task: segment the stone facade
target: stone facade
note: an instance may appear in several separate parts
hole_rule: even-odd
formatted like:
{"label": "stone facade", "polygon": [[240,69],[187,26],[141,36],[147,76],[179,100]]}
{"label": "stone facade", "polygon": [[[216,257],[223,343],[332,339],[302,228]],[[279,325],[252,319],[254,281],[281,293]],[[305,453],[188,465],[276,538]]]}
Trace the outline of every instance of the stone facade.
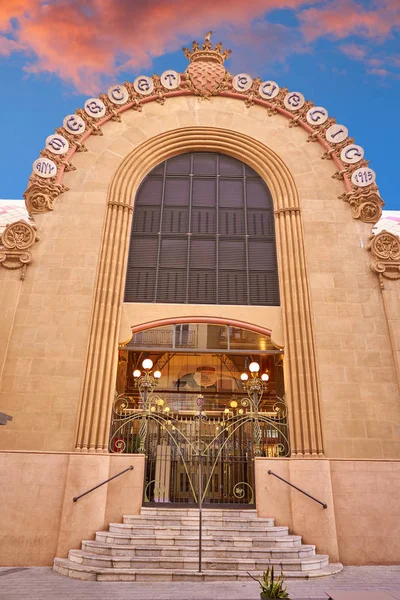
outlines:
{"label": "stone facade", "polygon": [[[323,136],[327,126],[314,129],[306,122],[307,103],[300,118],[285,112],[283,94],[274,109],[252,90],[244,97],[230,89],[192,90],[186,81],[186,89],[168,94],[159,90],[149,103],[130,91],[130,109],[117,114],[115,106],[101,124],[80,112],[92,134],[84,133],[59,168],[59,176],[44,185],[34,173],[25,196],[28,208],[33,212],[38,239],[32,250],[33,259],[22,282],[18,270],[0,269],[0,308],[4,317],[0,324],[0,410],[12,415],[14,420],[0,431],[0,457],[10,481],[1,518],[10,523],[29,488],[49,518],[48,535],[41,558],[35,556],[36,509],[26,512],[24,535],[31,545],[21,559],[17,546],[3,564],[47,564],[55,554],[59,555],[110,517],[119,518],[112,491],[103,494],[96,524],[69,503],[72,489],[82,489],[107,475],[112,467],[141,457],[109,457],[107,450],[110,415],[116,380],[116,355],[125,319],[130,327],[168,317],[227,317],[272,330],[272,337],[285,347],[285,374],[290,421],[293,459],[273,461],[273,467],[301,486],[315,488],[331,507],[321,519],[290,491],[263,486],[270,461],[258,458],[257,501],[260,515],[277,517],[309,532],[335,559],[354,564],[373,562],[366,537],[356,543],[358,522],[367,526],[381,517],[378,504],[367,510],[363,496],[366,479],[376,485],[388,470],[393,487],[385,485],[379,496],[382,505],[392,501],[393,489],[399,486],[400,424],[400,282],[396,281],[398,256],[389,255],[390,270],[371,269],[370,239],[372,223],[379,218],[381,203],[375,184],[361,194],[350,181],[353,171],[343,164]],[[123,305],[122,295],[135,193],[146,174],[158,163],[179,153],[200,150],[226,153],[248,163],[268,183],[275,205],[279,274],[282,297],[282,308],[168,305]],[[396,541],[377,562],[399,562]],[[348,477],[355,483],[350,502],[346,505]],[[27,481],[15,481],[21,463]],[[140,466],[132,477],[140,487]],[[3,525],[3,542],[11,540]],[[290,495],[281,503],[282,493]],[[133,513],[140,507],[128,506]]]}

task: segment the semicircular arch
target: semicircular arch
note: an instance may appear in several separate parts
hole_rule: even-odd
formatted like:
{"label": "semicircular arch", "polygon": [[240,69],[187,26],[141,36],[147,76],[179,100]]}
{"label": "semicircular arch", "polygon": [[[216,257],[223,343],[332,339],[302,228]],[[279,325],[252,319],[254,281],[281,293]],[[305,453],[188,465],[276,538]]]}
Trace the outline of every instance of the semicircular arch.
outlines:
{"label": "semicircular arch", "polygon": [[[322,454],[323,450],[318,380],[312,322],[309,308],[310,300],[304,249],[303,230],[296,186],[288,167],[278,155],[265,145],[250,136],[231,130],[212,127],[189,127],[172,130],[152,137],[140,145],[123,160],[116,172],[109,188],[87,355],[76,444],[78,450],[106,451],[108,444],[108,422],[114,395],[115,365],[112,360],[118,344],[118,331],[121,315],[126,265],[135,192],[146,174],[157,164],[170,157],[189,151],[212,151],[227,154],[244,162],[258,172],[268,186],[274,199],[279,276],[281,291],[287,367],[286,372],[287,401],[291,411],[291,423],[292,449],[294,454]],[[303,364],[303,375],[299,376],[296,364]]]}

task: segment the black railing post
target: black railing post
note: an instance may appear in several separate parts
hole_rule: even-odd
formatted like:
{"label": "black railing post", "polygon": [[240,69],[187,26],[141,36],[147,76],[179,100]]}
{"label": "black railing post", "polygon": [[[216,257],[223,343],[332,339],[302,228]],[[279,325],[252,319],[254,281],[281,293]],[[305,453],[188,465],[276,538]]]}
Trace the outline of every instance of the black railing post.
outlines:
{"label": "black railing post", "polygon": [[197,400],[197,404],[199,408],[199,437],[198,460],[198,496],[199,518],[199,559],[198,572],[201,573],[202,571],[202,449],[201,445],[202,441],[202,425],[203,413],[202,411],[204,403],[204,398],[201,394]]}

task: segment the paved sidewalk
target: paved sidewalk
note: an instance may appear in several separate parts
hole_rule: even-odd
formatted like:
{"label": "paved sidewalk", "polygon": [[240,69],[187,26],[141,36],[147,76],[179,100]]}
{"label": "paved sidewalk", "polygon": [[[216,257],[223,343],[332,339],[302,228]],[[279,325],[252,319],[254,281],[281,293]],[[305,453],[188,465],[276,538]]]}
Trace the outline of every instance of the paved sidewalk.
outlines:
{"label": "paved sidewalk", "polygon": [[[89,582],[75,580],[56,574],[49,567],[17,568],[1,567],[0,572],[0,600],[7,600],[177,600],[259,600],[258,585],[254,581],[231,583],[123,583]],[[342,573],[331,577],[314,580],[289,582],[288,587],[291,600],[322,599],[327,600],[326,591],[354,591],[365,590],[386,591],[389,600],[400,600],[400,566],[372,567],[346,567]]]}

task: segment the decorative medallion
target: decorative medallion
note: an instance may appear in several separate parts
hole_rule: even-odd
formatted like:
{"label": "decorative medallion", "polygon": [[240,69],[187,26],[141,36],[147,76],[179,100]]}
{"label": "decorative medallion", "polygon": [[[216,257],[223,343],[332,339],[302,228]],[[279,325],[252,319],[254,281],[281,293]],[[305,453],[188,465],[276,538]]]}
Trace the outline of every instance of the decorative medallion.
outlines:
{"label": "decorative medallion", "polygon": [[327,129],[325,136],[328,142],[335,144],[343,142],[348,136],[348,131],[347,127],[338,124],[334,124]]}
{"label": "decorative medallion", "polygon": [[249,90],[252,86],[253,82],[253,79],[247,74],[242,73],[233,77],[232,84],[233,87],[236,91],[241,92],[245,92]]}
{"label": "decorative medallion", "polygon": [[328,117],[328,112],[324,107],[316,106],[318,107],[313,107],[308,110],[306,117],[308,123],[313,126],[319,126],[323,124],[327,121]]}
{"label": "decorative medallion", "polygon": [[57,173],[57,167],[55,163],[51,160],[47,158],[43,157],[38,159],[34,161],[33,166],[33,172],[38,176],[42,178],[49,178],[54,177]]}
{"label": "decorative medallion", "polygon": [[180,85],[181,81],[181,77],[179,73],[173,70],[168,70],[163,72],[160,78],[161,85],[168,90],[173,90],[177,89]]}
{"label": "decorative medallion", "polygon": [[349,164],[355,164],[362,160],[364,156],[364,151],[362,147],[358,145],[354,144],[349,144],[343,148],[340,155],[342,162]]}
{"label": "decorative medallion", "polygon": [[101,118],[105,115],[106,111],[106,107],[104,103],[101,99],[95,98],[90,98],[85,102],[84,109],[87,115],[96,119]]}
{"label": "decorative medallion", "polygon": [[198,367],[196,371],[193,375],[194,381],[201,387],[209,387],[214,385],[218,379],[218,375],[215,368],[210,366],[203,367]]}
{"label": "decorative medallion", "polygon": [[66,130],[70,133],[74,135],[81,135],[85,131],[86,125],[83,119],[79,116],[75,114],[71,114],[66,116],[63,121],[63,125]]}
{"label": "decorative medallion", "polygon": [[260,84],[258,92],[261,97],[266,100],[275,98],[279,93],[280,89],[278,84],[274,81],[265,81]]}
{"label": "decorative medallion", "polygon": [[291,92],[287,94],[286,95],[284,99],[284,104],[285,108],[291,111],[296,111],[301,109],[305,103],[305,100],[304,95],[298,92]]}
{"label": "decorative medallion", "polygon": [[46,142],[46,148],[52,153],[58,155],[62,155],[67,153],[69,149],[69,143],[67,139],[63,136],[59,134],[54,134],[47,137]]}
{"label": "decorative medallion", "polygon": [[351,180],[354,185],[358,187],[365,187],[370,185],[375,182],[376,178],[376,174],[373,170],[367,167],[361,167],[352,173]]}
{"label": "decorative medallion", "polygon": [[21,279],[25,277],[26,266],[34,259],[30,250],[38,240],[35,228],[30,224],[22,220],[14,223],[7,225],[3,233],[0,237],[0,265],[8,269],[18,269],[22,268]]}
{"label": "decorative medallion", "polygon": [[153,81],[150,77],[146,76],[139,76],[134,80],[133,85],[134,89],[138,94],[146,96],[152,94],[154,90],[154,85]]}
{"label": "decorative medallion", "polygon": [[228,75],[223,63],[232,51],[228,50],[223,50],[222,43],[216,44],[213,49],[210,39],[212,32],[210,31],[206,36],[201,48],[197,42],[193,42],[191,50],[187,48],[183,49],[185,56],[191,61],[185,73],[188,79],[190,86],[196,95],[206,98],[216,94],[220,89]]}
{"label": "decorative medallion", "polygon": [[382,290],[384,287],[383,278],[394,280],[400,279],[400,238],[391,233],[384,230],[379,233],[379,234],[371,236],[368,248],[373,257],[373,261],[371,265],[371,270],[379,275],[380,283]]}
{"label": "decorative medallion", "polygon": [[107,95],[109,99],[113,104],[122,105],[126,103],[129,99],[129,93],[127,88],[123,85],[114,85],[108,89]]}

